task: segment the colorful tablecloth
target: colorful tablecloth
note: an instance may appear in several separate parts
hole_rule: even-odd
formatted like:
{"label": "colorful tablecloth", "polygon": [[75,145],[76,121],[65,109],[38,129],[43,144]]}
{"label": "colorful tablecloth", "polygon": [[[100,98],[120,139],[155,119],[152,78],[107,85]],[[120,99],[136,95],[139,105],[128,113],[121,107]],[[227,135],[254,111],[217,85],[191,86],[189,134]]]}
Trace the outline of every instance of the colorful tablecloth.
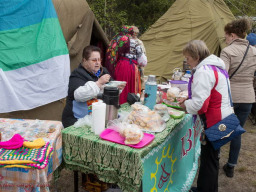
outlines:
{"label": "colorful tablecloth", "polygon": [[43,169],[37,169],[15,168],[0,168],[0,191],[27,192],[33,191],[34,192],[44,192],[49,191],[49,182],[53,177],[53,173],[56,168],[61,164],[62,160],[62,142],[61,131],[63,128],[61,121],[35,120],[13,119],[6,119],[0,118],[0,131],[2,135],[2,141],[6,141],[10,139],[15,133],[19,134],[27,140],[32,141],[38,138],[43,138],[46,142],[50,142],[50,144],[53,148],[53,153],[48,165]]}
{"label": "colorful tablecloth", "polygon": [[202,125],[199,116],[193,124],[192,119],[187,116],[182,122],[178,124],[172,132],[166,137],[165,141],[153,149],[142,159],[144,172],[142,181],[143,191],[148,192],[166,191],[177,192],[186,192],[190,189],[196,175],[198,167],[198,160],[200,153],[200,141],[199,141]]}
{"label": "colorful tablecloth", "polygon": [[[153,142],[144,148],[137,149],[103,140],[92,132],[90,127],[81,127],[77,128],[72,126],[67,128],[62,131],[63,145],[63,157],[66,169],[77,170],[87,173],[93,173],[97,175],[100,180],[109,183],[118,183],[119,187],[125,192],[133,192],[140,191],[143,174],[143,165],[142,158],[148,154],[152,149],[165,141],[166,137],[170,134],[177,124],[184,120],[182,119],[170,119],[167,123],[167,128],[163,132],[155,134],[155,138]],[[186,115],[184,119],[192,119],[190,115]]]}

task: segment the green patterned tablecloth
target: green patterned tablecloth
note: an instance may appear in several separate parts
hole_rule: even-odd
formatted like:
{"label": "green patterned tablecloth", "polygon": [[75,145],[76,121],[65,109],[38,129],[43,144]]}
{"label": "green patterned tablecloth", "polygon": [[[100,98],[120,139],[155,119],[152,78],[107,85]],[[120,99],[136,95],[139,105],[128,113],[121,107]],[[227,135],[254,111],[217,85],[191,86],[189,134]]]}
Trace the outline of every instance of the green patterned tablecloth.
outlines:
{"label": "green patterned tablecloth", "polygon": [[[63,157],[66,169],[77,170],[87,173],[95,173],[101,181],[109,183],[118,183],[118,186],[125,192],[133,192],[140,191],[143,172],[142,158],[150,152],[153,148],[162,143],[175,127],[183,119],[170,119],[167,123],[166,129],[160,133],[156,133],[154,141],[144,148],[137,149],[107,141],[101,139],[91,131],[91,127],[81,127],[77,128],[72,126],[67,128],[62,131],[63,147]],[[127,105],[123,105],[121,110],[126,110],[128,109]]]}

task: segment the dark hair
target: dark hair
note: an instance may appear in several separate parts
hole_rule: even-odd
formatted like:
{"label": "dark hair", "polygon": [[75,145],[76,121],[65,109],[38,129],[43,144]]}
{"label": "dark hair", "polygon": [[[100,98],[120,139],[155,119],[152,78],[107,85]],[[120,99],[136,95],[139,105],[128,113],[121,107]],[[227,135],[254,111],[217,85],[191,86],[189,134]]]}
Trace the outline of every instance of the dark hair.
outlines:
{"label": "dark hair", "polygon": [[189,41],[186,45],[183,50],[183,54],[186,55],[184,54],[188,54],[194,59],[199,59],[199,63],[200,62],[210,55],[210,52],[204,41],[200,40],[193,40]]}
{"label": "dark hair", "polygon": [[90,45],[88,46],[86,46],[83,50],[83,55],[82,53],[83,59],[84,57],[87,61],[90,57],[92,52],[99,52],[101,55],[101,49],[99,47]]}
{"label": "dark hair", "polygon": [[237,36],[241,38],[245,38],[246,34],[250,29],[251,31],[251,25],[250,21],[246,18],[245,17],[243,18],[234,20],[231,22],[225,25],[224,30],[227,34],[231,34],[232,33],[236,34]]}

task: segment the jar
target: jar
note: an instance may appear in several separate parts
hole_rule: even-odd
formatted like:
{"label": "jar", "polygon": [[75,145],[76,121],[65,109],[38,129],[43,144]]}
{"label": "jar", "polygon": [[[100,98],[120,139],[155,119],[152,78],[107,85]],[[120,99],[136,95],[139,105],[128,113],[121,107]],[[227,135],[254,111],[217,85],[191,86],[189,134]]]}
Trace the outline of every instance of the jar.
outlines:
{"label": "jar", "polygon": [[172,79],[175,80],[180,80],[183,74],[181,69],[180,68],[176,68],[173,70],[173,74]]}

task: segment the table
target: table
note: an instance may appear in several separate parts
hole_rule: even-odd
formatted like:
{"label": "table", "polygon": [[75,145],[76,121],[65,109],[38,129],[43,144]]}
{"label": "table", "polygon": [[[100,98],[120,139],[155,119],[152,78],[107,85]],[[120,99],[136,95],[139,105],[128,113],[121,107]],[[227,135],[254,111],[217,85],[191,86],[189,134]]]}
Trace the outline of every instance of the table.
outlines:
{"label": "table", "polygon": [[[14,134],[18,133],[24,138],[31,141],[36,139],[40,134],[38,133],[44,133],[45,136],[41,136],[45,141],[50,143],[53,148],[53,154],[50,160],[48,165],[43,169],[37,169],[15,168],[0,168],[0,191],[11,191],[15,192],[26,191],[41,192],[50,191],[49,188],[50,182],[53,177],[53,173],[56,169],[62,162],[62,142],[61,129],[63,129],[62,123],[60,121],[38,120],[12,119],[8,119],[0,118],[0,131],[2,134],[2,141],[9,140]],[[50,128],[55,131],[51,133],[48,132]]]}
{"label": "table", "polygon": [[200,153],[200,143],[199,139],[202,127],[201,120],[197,118],[194,123],[191,115],[186,115],[182,122],[180,122],[166,138],[165,141],[156,147],[153,148],[147,155],[142,158],[143,168],[144,172],[142,180],[142,187],[145,192],[149,191],[154,192],[161,191],[186,192],[190,189],[196,175],[198,167],[198,160]]}
{"label": "table", "polygon": [[[145,191],[157,191],[157,187],[159,188],[168,185],[169,191],[186,191],[192,184],[198,167],[197,160],[200,152],[199,135],[201,127],[198,118],[194,126],[191,115],[187,115],[182,119],[172,119],[167,122],[167,127],[162,133],[156,133],[154,141],[146,147],[140,149],[136,149],[126,146],[102,140],[92,132],[90,127],[76,127],[72,126],[67,128],[62,131],[63,143],[63,157],[65,167],[71,170],[96,174],[101,181],[108,183],[117,183],[120,188],[125,192],[130,192],[141,191],[141,187]],[[168,161],[173,162],[169,169],[174,170],[167,179],[166,175],[160,176],[165,171],[168,176]],[[163,161],[162,169],[155,164],[160,165],[161,161],[160,157],[168,157]],[[158,177],[165,182],[159,184]],[[158,173],[157,169],[165,170]],[[183,168],[183,164],[188,164]],[[180,179],[179,183],[176,179]],[[165,146],[171,146],[168,148]]]}

